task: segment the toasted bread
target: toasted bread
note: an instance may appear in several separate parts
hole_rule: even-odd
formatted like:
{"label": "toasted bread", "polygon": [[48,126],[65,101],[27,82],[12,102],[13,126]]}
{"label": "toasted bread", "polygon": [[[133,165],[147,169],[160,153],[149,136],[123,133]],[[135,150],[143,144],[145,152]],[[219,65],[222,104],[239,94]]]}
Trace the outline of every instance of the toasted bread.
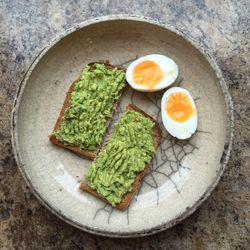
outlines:
{"label": "toasted bread", "polygon": [[[80,149],[79,147],[71,145],[67,145],[57,139],[53,133],[49,137],[49,139],[52,143],[56,145],[70,150],[77,154],[86,158],[92,160],[95,158],[97,153],[101,146],[101,145],[98,146],[96,150]],[[74,85],[81,79],[79,78],[73,82],[70,87],[65,98],[60,114],[54,127],[53,132],[55,132],[60,126],[65,112],[69,106],[70,104],[71,94],[74,89]],[[113,113],[117,106],[119,102],[122,92],[125,87],[120,91],[118,100],[113,106],[112,113]],[[106,63],[100,62],[102,64],[111,69],[114,68],[118,68],[124,70],[124,69],[120,67],[116,67],[112,65],[107,62]],[[110,122],[112,118],[108,119],[107,118],[106,129],[107,129]],[[89,66],[94,67],[94,65],[99,62],[93,62],[88,64]]]}
{"label": "toasted bread", "polygon": [[[128,192],[120,203],[115,206],[116,208],[120,210],[124,210],[128,207],[132,200],[136,192],[139,187],[141,181],[147,172],[149,168],[149,164],[146,164],[144,170],[137,174],[137,176],[133,184],[132,185],[132,191]],[[156,149],[160,142],[161,138],[161,133],[162,133],[159,125],[155,120],[143,111],[134,105],[130,104],[127,106],[127,110],[133,110],[140,113],[141,114],[146,117],[150,118],[155,124],[153,131],[154,146],[155,148]],[[96,191],[92,189],[88,186],[87,182],[81,182],[80,187],[84,191],[88,192],[98,198],[109,203],[106,199],[99,195]]]}

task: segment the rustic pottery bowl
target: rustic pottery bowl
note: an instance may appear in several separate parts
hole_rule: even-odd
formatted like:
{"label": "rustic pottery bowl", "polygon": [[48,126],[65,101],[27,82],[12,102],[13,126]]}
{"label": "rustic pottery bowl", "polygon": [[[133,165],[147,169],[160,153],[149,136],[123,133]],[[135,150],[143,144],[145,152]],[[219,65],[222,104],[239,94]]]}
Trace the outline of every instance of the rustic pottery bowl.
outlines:
{"label": "rustic pottery bowl", "polygon": [[[203,47],[173,27],[140,17],[128,16],[108,16],[84,22],[53,41],[38,55],[28,70],[18,90],[14,105],[12,120],[12,137],[13,147],[17,163],[27,183],[36,196],[49,210],[68,223],[83,230],[96,234],[117,237],[136,237],[155,233],[173,226],[195,211],[199,206],[211,193],[217,184],[225,168],[231,149],[233,133],[233,118],[231,98],[219,68],[214,60],[204,51]],[[151,165],[151,170],[144,179],[136,196],[128,210],[124,212],[120,212],[90,195],[79,190],[79,183],[86,172],[90,162],[68,151],[51,144],[48,139],[57,118],[65,96],[70,84],[79,76],[83,64],[96,61],[108,60],[113,64],[127,66],[129,62],[140,56],[153,53],[162,54],[173,58],[179,66],[179,77],[174,85],[180,85],[190,91],[196,103],[198,112],[198,129],[191,139],[184,141],[177,140],[169,135],[162,126],[163,138],[156,155]],[[160,110],[160,102],[163,91],[149,94],[135,92],[128,88],[125,92],[113,120],[118,118],[128,103],[132,103],[140,107],[156,119],[162,125]],[[107,132],[112,131],[112,123]]]}

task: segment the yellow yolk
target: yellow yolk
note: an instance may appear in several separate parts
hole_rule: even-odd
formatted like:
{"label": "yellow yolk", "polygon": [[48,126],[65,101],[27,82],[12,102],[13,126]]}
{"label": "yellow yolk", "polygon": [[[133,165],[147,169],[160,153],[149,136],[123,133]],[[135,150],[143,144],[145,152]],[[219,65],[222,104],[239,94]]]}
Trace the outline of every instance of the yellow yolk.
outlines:
{"label": "yellow yolk", "polygon": [[161,69],[157,64],[152,61],[146,60],[148,61],[144,61],[135,66],[135,67],[133,70],[132,75],[133,81],[137,84],[143,85],[148,87],[148,89],[154,89],[154,88],[163,78],[163,73]]}
{"label": "yellow yolk", "polygon": [[176,121],[181,123],[187,121],[196,111],[188,97],[183,93],[181,92],[177,92],[175,93],[174,93],[167,98],[166,107],[166,111],[170,118]]}

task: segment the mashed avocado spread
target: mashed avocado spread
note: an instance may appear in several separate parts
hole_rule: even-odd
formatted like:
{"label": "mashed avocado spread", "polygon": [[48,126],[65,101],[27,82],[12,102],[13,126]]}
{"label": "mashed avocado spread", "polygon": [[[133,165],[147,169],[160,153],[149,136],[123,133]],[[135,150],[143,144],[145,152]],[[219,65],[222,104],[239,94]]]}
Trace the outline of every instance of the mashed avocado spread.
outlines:
{"label": "mashed avocado spread", "polygon": [[119,122],[115,126],[115,130],[109,142],[101,151],[98,155],[95,162],[91,164],[86,176],[88,185],[93,189],[96,190],[99,195],[105,198],[113,205],[120,203],[126,193],[132,190],[132,185],[138,173],[144,169],[145,163],[149,163],[154,152],[153,135],[153,131],[154,123],[149,118],[145,117],[139,113],[132,110],[127,110],[122,116]]}
{"label": "mashed avocado spread", "polygon": [[119,93],[125,84],[125,74],[123,70],[117,68],[109,69],[103,64],[95,64],[94,68],[87,65],[84,67],[79,81],[74,85],[74,89],[71,94],[70,104],[65,113],[59,128],[53,133],[57,139],[67,145],[73,145],[83,149],[95,150],[101,143],[106,129],[107,119],[111,117],[112,107],[119,97]]}

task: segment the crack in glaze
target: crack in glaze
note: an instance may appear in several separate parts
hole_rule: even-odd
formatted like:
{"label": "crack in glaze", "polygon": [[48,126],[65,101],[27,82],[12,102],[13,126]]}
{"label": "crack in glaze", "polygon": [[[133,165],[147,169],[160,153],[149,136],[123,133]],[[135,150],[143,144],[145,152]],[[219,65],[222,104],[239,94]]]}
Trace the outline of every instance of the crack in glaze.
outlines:
{"label": "crack in glaze", "polygon": [[103,211],[104,212],[108,214],[107,221],[108,225],[110,223],[110,219],[113,212],[113,210],[114,208],[108,204],[105,204],[105,205],[97,210],[93,218],[95,221],[95,219],[98,215],[99,213]]}

